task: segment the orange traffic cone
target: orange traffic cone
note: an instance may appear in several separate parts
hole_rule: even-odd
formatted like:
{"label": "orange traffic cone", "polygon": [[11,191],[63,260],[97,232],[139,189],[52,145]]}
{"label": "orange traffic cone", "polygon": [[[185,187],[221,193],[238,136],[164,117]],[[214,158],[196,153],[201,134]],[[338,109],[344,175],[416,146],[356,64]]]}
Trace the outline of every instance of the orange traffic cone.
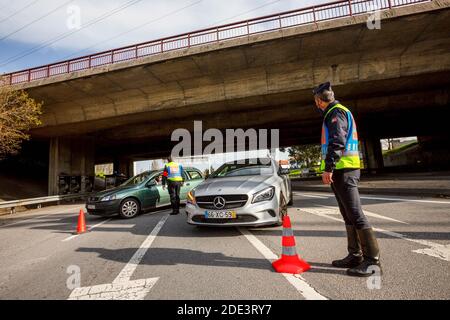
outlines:
{"label": "orange traffic cone", "polygon": [[272,264],[276,272],[283,273],[298,274],[309,270],[311,267],[307,262],[299,258],[296,251],[296,247],[295,240],[291,226],[290,217],[286,215],[283,219],[283,225],[282,248],[282,254],[280,259],[272,263]]}
{"label": "orange traffic cone", "polygon": [[78,220],[77,230],[76,233],[79,234],[87,232],[86,226],[85,217],[83,209],[80,209]]}

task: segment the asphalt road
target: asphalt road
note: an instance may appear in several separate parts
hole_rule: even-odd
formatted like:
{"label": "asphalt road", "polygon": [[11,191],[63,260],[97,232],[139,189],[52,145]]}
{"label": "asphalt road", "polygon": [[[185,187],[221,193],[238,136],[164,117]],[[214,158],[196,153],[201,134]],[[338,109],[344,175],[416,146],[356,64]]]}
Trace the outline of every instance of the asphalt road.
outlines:
{"label": "asphalt road", "polygon": [[[169,217],[168,210],[147,213],[130,220],[86,216],[90,232],[77,236],[71,235],[76,227],[79,205],[49,207],[0,218],[0,299],[58,299],[97,298],[160,299],[450,299],[450,201],[420,198],[362,195],[363,207],[377,231],[382,254],[383,276],[364,279],[346,276],[345,270],[332,267],[330,261],[345,255],[346,245],[344,227],[337,210],[337,204],[330,193],[295,192],[294,206],[289,208],[299,255],[312,265],[312,269],[300,276],[284,275],[273,272],[270,261],[281,253],[281,227],[247,228],[199,228],[186,224],[184,214]],[[78,278],[82,287],[76,289]]]}

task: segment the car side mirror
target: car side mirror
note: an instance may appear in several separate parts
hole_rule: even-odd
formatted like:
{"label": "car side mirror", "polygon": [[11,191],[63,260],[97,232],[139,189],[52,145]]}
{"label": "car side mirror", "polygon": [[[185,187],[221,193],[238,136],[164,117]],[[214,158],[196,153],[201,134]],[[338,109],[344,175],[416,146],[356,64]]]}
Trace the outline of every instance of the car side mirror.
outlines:
{"label": "car side mirror", "polygon": [[280,167],[279,171],[279,175],[288,175],[290,173],[290,169],[288,168],[282,168]]}

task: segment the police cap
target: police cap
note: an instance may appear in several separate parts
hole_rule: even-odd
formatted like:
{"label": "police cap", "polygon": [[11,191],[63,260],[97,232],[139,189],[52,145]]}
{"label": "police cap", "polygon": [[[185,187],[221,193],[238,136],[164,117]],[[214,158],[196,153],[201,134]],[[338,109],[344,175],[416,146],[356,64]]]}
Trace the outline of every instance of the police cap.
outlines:
{"label": "police cap", "polygon": [[313,94],[316,95],[321,93],[325,90],[331,90],[331,84],[330,82],[326,82],[319,85],[313,89]]}

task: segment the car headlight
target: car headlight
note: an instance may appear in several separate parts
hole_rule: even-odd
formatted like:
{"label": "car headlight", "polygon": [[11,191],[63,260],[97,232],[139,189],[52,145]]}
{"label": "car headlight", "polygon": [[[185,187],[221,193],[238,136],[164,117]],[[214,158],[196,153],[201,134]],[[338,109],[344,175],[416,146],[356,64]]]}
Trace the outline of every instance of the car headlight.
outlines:
{"label": "car headlight", "polygon": [[275,193],[275,187],[271,186],[258,192],[253,195],[253,198],[252,203],[254,203],[263,201],[267,201],[272,199]]}
{"label": "car headlight", "polygon": [[197,203],[196,202],[195,198],[195,194],[194,190],[192,190],[188,192],[187,197],[187,202],[193,204]]}
{"label": "car headlight", "polygon": [[109,201],[116,200],[116,198],[117,198],[115,194],[107,196],[101,198],[100,201]]}

